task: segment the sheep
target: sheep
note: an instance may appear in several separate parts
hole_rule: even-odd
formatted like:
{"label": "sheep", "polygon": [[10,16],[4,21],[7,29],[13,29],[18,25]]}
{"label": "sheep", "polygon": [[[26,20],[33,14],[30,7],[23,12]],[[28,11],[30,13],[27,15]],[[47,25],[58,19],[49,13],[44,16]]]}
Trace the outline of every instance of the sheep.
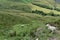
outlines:
{"label": "sheep", "polygon": [[38,40],[38,38],[35,39]]}
{"label": "sheep", "polygon": [[53,34],[56,30],[56,27],[49,24],[47,24],[45,25],[49,28],[48,29],[52,31]]}

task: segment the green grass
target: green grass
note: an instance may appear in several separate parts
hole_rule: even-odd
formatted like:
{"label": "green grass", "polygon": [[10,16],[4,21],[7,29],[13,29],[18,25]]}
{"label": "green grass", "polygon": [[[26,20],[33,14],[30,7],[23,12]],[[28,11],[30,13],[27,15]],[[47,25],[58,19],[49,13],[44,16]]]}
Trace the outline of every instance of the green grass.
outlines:
{"label": "green grass", "polygon": [[3,10],[16,10],[24,12],[31,12],[31,10],[29,4],[27,4],[19,2],[8,1],[6,0],[7,1],[1,0],[0,3],[0,9]]}
{"label": "green grass", "polygon": [[[48,7],[53,7],[55,1],[53,0],[33,0],[32,3],[40,4],[50,6]],[[60,6],[60,4],[56,2],[57,6],[55,7],[59,8]]]}
{"label": "green grass", "polygon": [[[32,36],[32,35],[30,35],[30,33],[34,33],[38,27],[40,27],[44,29],[42,30],[39,38],[42,40],[43,39],[43,40],[46,40],[46,38],[48,38],[49,36],[52,36],[53,34],[50,34],[46,28],[45,23],[47,23],[47,22],[54,22],[58,20],[60,20],[60,18],[59,17],[52,17],[52,16],[49,17],[49,16],[46,16],[44,17],[42,15],[38,15],[38,14],[32,14],[32,13],[19,13],[18,15],[17,13],[14,14],[14,13],[11,13],[9,14],[9,13],[5,13],[5,14],[4,13],[0,13],[0,25],[1,27],[0,27],[0,38],[1,40],[4,40],[4,39],[11,40],[13,39],[13,40],[17,40],[18,39],[18,40],[21,39],[21,40],[29,40],[30,39],[30,36]],[[17,35],[12,38],[12,37],[9,36],[11,34],[9,33],[11,29],[12,31],[16,31]],[[21,25],[25,25],[23,27]],[[44,31],[46,32],[44,33]],[[56,34],[59,35],[59,34]],[[24,35],[26,35],[24,36]],[[43,36],[45,36],[43,37]],[[57,36],[57,37],[59,37]],[[57,19],[56,19],[57,18]],[[49,33],[49,34],[48,34]],[[4,34],[4,35],[3,34]],[[34,37],[33,37],[34,38]],[[41,38],[40,38],[41,37]],[[2,39],[3,38],[3,39]]]}
{"label": "green grass", "polygon": [[[28,3],[28,1],[31,2],[30,0],[25,1],[27,0],[17,0],[19,1],[15,0],[17,1],[8,0],[10,1],[6,0],[0,0],[0,40],[30,40],[31,36],[32,36],[33,39],[35,39],[34,34],[36,32],[37,28],[42,28],[42,30],[40,32],[39,36],[40,40],[48,40],[46,39],[50,36],[52,36],[56,35],[57,38],[59,38],[60,36],[59,37],[60,34],[53,34],[49,33],[49,31],[46,27],[45,24],[49,22],[53,23],[51,22],[55,23],[55,22],[59,23],[59,25],[58,26],[60,26],[59,20],[60,20],[60,16],[55,16],[57,17],[53,16],[48,16],[50,15],[44,16],[38,14],[32,13],[30,13],[34,10],[44,11],[42,12],[46,13],[49,13],[51,10],[45,8],[39,7],[30,3]],[[13,33],[13,37],[9,36],[12,35],[10,33],[11,31],[14,32],[16,31],[16,37]],[[55,10],[54,11],[55,14],[60,14],[60,12],[59,12]],[[23,2],[18,2],[21,1]],[[23,25],[25,26],[20,26]],[[58,27],[59,28],[60,28],[60,27]],[[44,31],[45,31],[45,32],[44,33]],[[33,35],[31,35],[31,34],[32,34]],[[60,30],[59,30],[59,31],[60,31]]]}
{"label": "green grass", "polygon": [[[53,8],[54,6],[53,7],[54,3],[54,0],[33,0],[32,2],[33,4],[42,5],[49,6],[47,7]],[[43,11],[45,13],[50,13],[51,11],[50,9],[47,9],[40,6],[32,5],[32,10],[36,10]],[[60,11],[53,10],[52,10],[55,14],[60,14]],[[59,7],[60,4],[57,3],[56,8],[59,10],[60,8],[59,9],[60,5]]]}
{"label": "green grass", "polygon": [[[48,9],[34,5],[30,3],[25,3],[21,2],[23,3],[19,2],[16,2],[11,0],[11,1],[4,0],[6,1],[2,0],[0,2],[0,10],[2,11],[6,11],[10,12],[8,11],[12,12],[10,11],[16,12],[14,11],[21,13],[22,13],[26,12],[24,13],[29,12],[27,13],[31,12],[30,13],[35,10],[43,11],[45,13],[50,13],[51,11],[52,10]],[[60,14],[60,11],[53,10],[54,14]],[[33,0],[32,2],[34,2]],[[39,4],[38,2],[37,4]],[[45,1],[44,0],[44,2],[45,2]]]}

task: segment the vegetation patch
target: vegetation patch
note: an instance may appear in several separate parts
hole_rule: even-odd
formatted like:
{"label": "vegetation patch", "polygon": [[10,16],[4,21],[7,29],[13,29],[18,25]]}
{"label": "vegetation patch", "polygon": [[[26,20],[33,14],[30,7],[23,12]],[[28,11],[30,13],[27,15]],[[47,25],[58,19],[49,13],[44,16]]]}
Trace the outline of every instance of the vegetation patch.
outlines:
{"label": "vegetation patch", "polygon": [[35,10],[36,11],[32,11],[32,13],[41,14],[39,15],[47,16],[45,15],[54,16],[60,16],[59,14],[55,14],[51,11],[50,13],[44,13],[43,11]]}
{"label": "vegetation patch", "polygon": [[[34,5],[42,7],[48,9],[53,10],[53,7],[50,7],[46,5],[40,4],[31,3]],[[59,11],[60,11],[60,9],[58,8],[54,8],[54,10]]]}

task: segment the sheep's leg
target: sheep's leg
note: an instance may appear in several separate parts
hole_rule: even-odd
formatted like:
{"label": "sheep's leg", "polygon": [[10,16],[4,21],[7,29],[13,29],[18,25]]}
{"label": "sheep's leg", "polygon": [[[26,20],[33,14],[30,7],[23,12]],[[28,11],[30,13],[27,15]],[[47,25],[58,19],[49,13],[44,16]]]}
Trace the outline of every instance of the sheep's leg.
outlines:
{"label": "sheep's leg", "polygon": [[56,30],[54,30],[54,34],[56,34]]}
{"label": "sheep's leg", "polygon": [[55,34],[55,30],[51,30],[53,31],[50,33]]}

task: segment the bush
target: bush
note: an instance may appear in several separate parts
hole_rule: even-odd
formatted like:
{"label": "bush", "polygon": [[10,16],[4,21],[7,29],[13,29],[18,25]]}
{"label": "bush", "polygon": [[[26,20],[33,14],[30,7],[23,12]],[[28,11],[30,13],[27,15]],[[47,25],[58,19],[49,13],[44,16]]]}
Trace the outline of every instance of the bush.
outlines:
{"label": "bush", "polygon": [[53,9],[59,11],[60,11],[60,9],[58,8]]}
{"label": "bush", "polygon": [[47,14],[42,11],[36,10],[31,12],[34,13],[40,14],[44,16],[47,15]]}
{"label": "bush", "polygon": [[33,5],[35,5],[45,8],[53,10],[51,9],[53,8],[46,5],[41,4],[37,4],[33,3]]}
{"label": "bush", "polygon": [[56,16],[55,15],[53,12],[51,12],[49,13],[48,14],[48,15],[52,16]]}
{"label": "bush", "polygon": [[54,12],[51,12],[46,15],[55,16],[60,16],[59,14],[54,14]]}
{"label": "bush", "polygon": [[[40,4],[31,3],[34,5],[35,5],[48,9],[52,10],[53,8],[46,5]],[[59,11],[60,11],[60,9],[58,8],[54,8],[54,10]]]}
{"label": "bush", "polygon": [[54,12],[50,11],[52,12],[48,13],[47,14],[42,11],[36,10],[31,12],[33,13],[40,14],[44,16],[48,15],[51,16],[60,16],[59,14],[54,14]]}

